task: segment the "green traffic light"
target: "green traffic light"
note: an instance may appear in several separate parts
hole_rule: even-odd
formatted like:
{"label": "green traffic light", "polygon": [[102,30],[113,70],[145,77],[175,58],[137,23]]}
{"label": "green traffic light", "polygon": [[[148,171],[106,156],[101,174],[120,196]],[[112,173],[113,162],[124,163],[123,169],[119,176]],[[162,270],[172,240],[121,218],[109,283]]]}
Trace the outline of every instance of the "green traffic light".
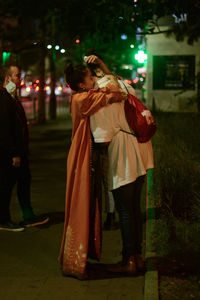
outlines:
{"label": "green traffic light", "polygon": [[3,52],[2,58],[3,64],[3,66],[5,66],[11,55],[11,52]]}
{"label": "green traffic light", "polygon": [[145,51],[141,50],[140,51],[139,50],[137,54],[135,54],[135,59],[140,63],[144,63],[147,59],[147,54],[143,52]]}

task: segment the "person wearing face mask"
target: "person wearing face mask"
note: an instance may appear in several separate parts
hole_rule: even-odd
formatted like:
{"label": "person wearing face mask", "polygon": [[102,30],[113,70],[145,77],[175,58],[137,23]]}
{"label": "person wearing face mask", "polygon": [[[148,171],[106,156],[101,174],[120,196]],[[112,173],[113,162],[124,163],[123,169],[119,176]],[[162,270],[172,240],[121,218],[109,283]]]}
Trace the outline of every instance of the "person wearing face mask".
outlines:
{"label": "person wearing face mask", "polygon": [[[9,209],[10,205],[11,179],[11,174],[13,169],[19,168],[21,162],[20,155],[20,148],[18,132],[17,127],[17,123],[16,108],[13,99],[4,86],[4,84],[6,73],[6,68],[2,67],[4,68],[0,68],[0,230],[6,230],[18,232],[25,230],[23,227],[16,224],[11,221],[10,213]],[[14,83],[8,85],[9,89],[13,91],[16,87]]]}
{"label": "person wearing face mask", "polygon": [[[19,67],[14,65],[5,68],[5,74],[4,87],[11,97],[14,106],[15,112],[15,134],[16,140],[18,147],[18,165],[9,165],[11,158],[9,155],[8,158],[7,173],[9,173],[7,186],[9,190],[7,194],[7,203],[10,203],[12,190],[15,184],[17,184],[17,194],[19,202],[22,212],[23,220],[20,224],[21,228],[35,226],[44,224],[48,222],[50,218],[42,216],[38,216],[34,214],[33,209],[31,205],[30,192],[30,188],[31,178],[29,166],[29,135],[28,130],[27,121],[24,109],[20,101],[17,96],[17,88],[19,88],[21,84],[21,72]],[[0,230],[20,231],[13,229],[13,225],[10,219],[10,214],[8,210],[6,219],[8,220],[3,225],[0,219]]]}

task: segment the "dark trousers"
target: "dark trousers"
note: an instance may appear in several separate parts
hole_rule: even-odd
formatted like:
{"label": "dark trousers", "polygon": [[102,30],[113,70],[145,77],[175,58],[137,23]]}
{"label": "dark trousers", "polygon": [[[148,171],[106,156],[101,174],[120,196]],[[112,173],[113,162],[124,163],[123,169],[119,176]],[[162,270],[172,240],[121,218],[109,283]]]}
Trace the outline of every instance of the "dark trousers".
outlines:
{"label": "dark trousers", "polygon": [[17,193],[20,206],[22,210],[23,217],[25,220],[33,217],[33,212],[30,201],[30,183],[31,179],[29,167],[29,163],[27,158],[23,157],[21,160],[21,165],[18,169],[12,166],[12,160],[8,158],[0,161],[1,164],[0,169],[0,224],[2,224],[10,221],[10,204],[12,191],[16,183],[17,185]]}
{"label": "dark trousers", "polygon": [[138,177],[136,181],[129,184],[123,186],[112,191],[115,202],[116,208],[119,214],[119,220],[122,237],[123,248],[122,253],[124,258],[129,257],[137,253],[141,253],[142,243],[142,231],[143,223],[140,202],[142,188],[144,181],[145,176],[140,176],[142,177]]}

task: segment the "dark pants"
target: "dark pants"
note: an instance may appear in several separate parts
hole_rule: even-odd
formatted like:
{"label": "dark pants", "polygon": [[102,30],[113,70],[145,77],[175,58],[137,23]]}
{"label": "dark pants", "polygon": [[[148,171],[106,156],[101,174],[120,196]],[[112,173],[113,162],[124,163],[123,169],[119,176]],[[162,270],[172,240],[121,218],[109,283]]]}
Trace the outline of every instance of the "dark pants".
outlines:
{"label": "dark pants", "polygon": [[115,202],[115,206],[119,214],[119,219],[121,232],[122,236],[123,248],[122,253],[124,258],[129,257],[137,253],[141,253],[142,243],[142,231],[143,223],[141,210],[140,205],[140,201],[142,188],[144,181],[145,176],[140,176],[136,181],[129,184],[123,186],[112,191]]}
{"label": "dark pants", "polygon": [[25,157],[21,159],[21,165],[18,169],[12,166],[12,160],[8,158],[0,161],[1,164],[0,169],[0,224],[2,224],[10,221],[10,204],[12,191],[15,184],[17,184],[17,193],[20,206],[22,210],[23,217],[25,220],[29,219],[33,217],[33,212],[30,201],[30,183],[31,179],[28,159]]}

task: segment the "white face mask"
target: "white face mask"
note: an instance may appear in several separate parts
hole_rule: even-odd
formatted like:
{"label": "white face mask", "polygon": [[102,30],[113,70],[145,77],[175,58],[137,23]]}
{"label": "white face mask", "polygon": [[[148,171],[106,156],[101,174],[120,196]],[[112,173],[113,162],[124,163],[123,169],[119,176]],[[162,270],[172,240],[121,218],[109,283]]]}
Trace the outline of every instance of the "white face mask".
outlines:
{"label": "white face mask", "polygon": [[9,94],[13,97],[15,96],[16,88],[16,84],[11,81],[10,80],[6,86],[6,89]]}

